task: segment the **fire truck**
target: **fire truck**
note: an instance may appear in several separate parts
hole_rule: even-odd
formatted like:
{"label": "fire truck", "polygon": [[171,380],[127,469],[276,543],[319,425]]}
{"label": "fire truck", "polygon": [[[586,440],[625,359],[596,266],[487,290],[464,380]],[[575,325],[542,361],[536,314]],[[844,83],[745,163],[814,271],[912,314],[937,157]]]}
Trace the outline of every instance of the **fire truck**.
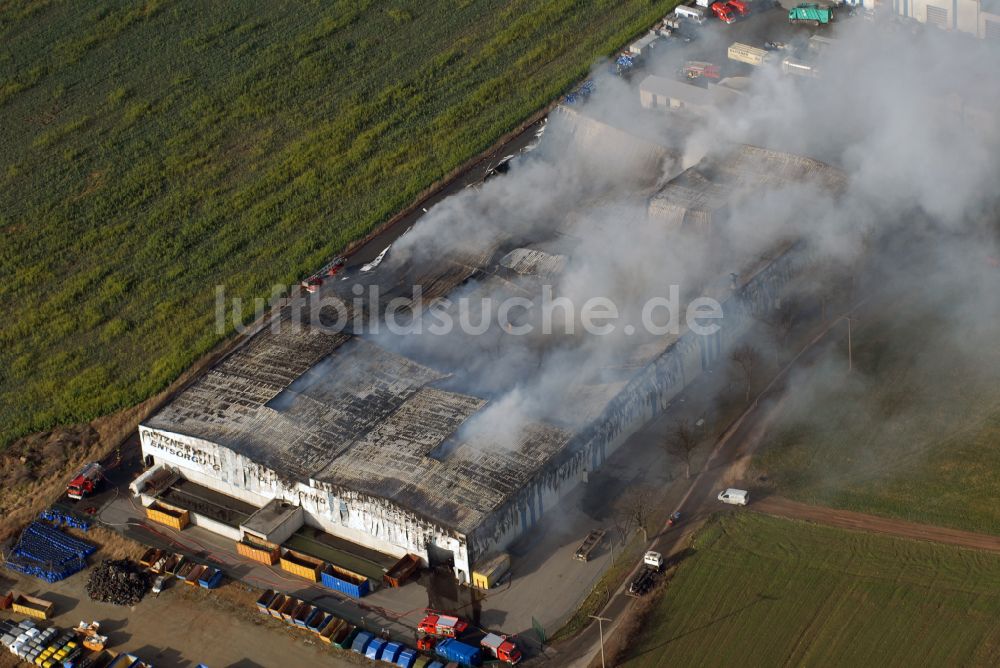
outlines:
{"label": "fire truck", "polygon": [[722,2],[716,2],[709,7],[713,13],[721,20],[727,24],[731,24],[735,22],[735,18],[729,5]]}
{"label": "fire truck", "polygon": [[316,273],[301,282],[301,287],[310,293],[316,293],[323,284],[326,279],[337,275],[346,264],[346,259],[342,257],[338,256],[324,266]]}
{"label": "fire truck", "polygon": [[71,481],[68,486],[66,491],[69,498],[76,500],[80,500],[94,493],[97,489],[103,477],[103,469],[99,463],[93,462],[87,464]]}
{"label": "fire truck", "polygon": [[721,71],[719,66],[708,62],[700,61],[687,61],[679,73],[690,79],[697,79],[701,78],[712,79],[717,79],[721,78]]}
{"label": "fire truck", "polygon": [[513,665],[518,663],[522,658],[522,654],[518,647],[507,636],[489,633],[481,640],[481,646],[495,658]]}
{"label": "fire truck", "polygon": [[741,16],[746,16],[750,13],[750,9],[749,5],[742,0],[727,0],[726,4],[737,13]]}
{"label": "fire truck", "polygon": [[436,612],[429,612],[419,624],[419,631],[433,636],[449,638],[456,638],[465,633],[468,629],[468,623],[455,616],[444,615]]}

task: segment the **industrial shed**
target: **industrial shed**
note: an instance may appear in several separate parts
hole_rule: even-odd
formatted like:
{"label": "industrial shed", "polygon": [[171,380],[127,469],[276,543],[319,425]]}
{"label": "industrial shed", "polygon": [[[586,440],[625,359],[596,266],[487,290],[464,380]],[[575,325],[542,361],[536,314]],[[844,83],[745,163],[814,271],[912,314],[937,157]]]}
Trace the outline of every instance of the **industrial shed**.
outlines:
{"label": "industrial shed", "polygon": [[693,113],[704,113],[711,109],[733,103],[742,96],[741,92],[725,85],[710,83],[706,87],[655,75],[649,75],[640,82],[640,101],[643,107],[650,109],[663,109],[686,110]]}
{"label": "industrial shed", "polygon": [[797,186],[816,187],[833,194],[842,192],[846,185],[845,175],[822,162],[805,157],[748,145],[741,145],[721,156],[710,156],[684,171],[666,184],[650,198],[648,212],[650,218],[659,221],[671,230],[698,228],[705,234],[711,234],[712,223],[727,215],[730,202],[765,189],[773,190]]}
{"label": "industrial shed", "polygon": [[[208,499],[205,525],[231,536],[280,543],[302,523],[395,558],[413,553],[426,563],[451,565],[458,580],[469,583],[476,568],[498,554],[537,522],[559,499],[601,465],[619,444],[678,395],[690,381],[717,362],[755,314],[768,310],[794,272],[795,256],[790,243],[761,257],[747,258],[740,274],[723,276],[711,289],[727,313],[721,331],[708,338],[685,332],[634,345],[614,375],[565,389],[566,410],[557,421],[526,424],[515,443],[496,443],[487,435],[461,427],[490,406],[491,400],[450,383],[458,371],[432,367],[349,332],[333,334],[308,325],[309,318],[286,305],[275,322],[215,366],[139,427],[143,454],[180,475],[183,480],[165,489],[136,489],[148,504],[166,495],[172,505],[184,507],[184,499]],[[808,179],[836,187],[843,175],[821,163],[752,147],[735,147],[729,154],[707,160],[666,184],[649,202],[649,219],[671,235],[692,210],[717,211],[726,206],[727,190],[739,182],[741,192],[768,184]],[[403,285],[431,285],[434,296],[448,295],[475,275],[491,290],[514,284],[521,293],[535,289],[539,276],[559,273],[573,257],[522,246],[497,255],[502,239],[422,267],[405,262],[386,268],[379,276],[388,295],[403,294]],[[595,141],[601,130],[590,118],[577,127]],[[652,164],[665,164],[667,152],[657,147],[648,149]],[[230,498],[232,508],[219,515],[208,510]]]}

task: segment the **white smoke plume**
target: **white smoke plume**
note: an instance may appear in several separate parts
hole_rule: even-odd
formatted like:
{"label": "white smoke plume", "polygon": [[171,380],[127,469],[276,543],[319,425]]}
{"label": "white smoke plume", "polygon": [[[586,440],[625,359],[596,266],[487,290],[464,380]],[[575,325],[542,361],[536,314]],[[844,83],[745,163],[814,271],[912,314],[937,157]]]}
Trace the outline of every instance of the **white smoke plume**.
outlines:
{"label": "white smoke plume", "polygon": [[[564,114],[553,114],[541,147],[516,159],[511,172],[443,201],[397,242],[381,270],[431,266],[443,257],[464,257],[494,249],[494,261],[516,246],[529,246],[568,258],[564,272],[545,281],[578,306],[597,296],[614,301],[623,321],[638,324],[643,303],[677,284],[686,300],[707,290],[741,262],[786,239],[804,239],[818,257],[848,268],[873,247],[881,281],[912,281],[912,255],[938,272],[921,276],[933,302],[976,332],[975,346],[996,333],[998,274],[987,258],[996,256],[997,225],[983,225],[984,216],[994,215],[1000,172],[997,47],[930,30],[916,34],[857,19],[841,25],[835,36],[840,40],[816,58],[820,79],[789,78],[776,67],[756,69],[751,75],[749,94],[731,106],[694,119],[638,106],[637,78],[630,84],[595,68],[597,90],[583,111],[613,129],[599,130]],[[522,425],[537,421],[573,425],[591,417],[569,389],[622,381],[636,370],[628,365],[633,353],[659,340],[651,334],[625,336],[619,325],[615,334],[597,337],[585,334],[510,336],[495,326],[483,335],[381,334],[377,342],[454,375],[445,387],[490,398],[489,406],[466,426],[467,434],[489,434],[491,443],[514,443]],[[667,232],[647,217],[647,203],[656,186],[705,156],[721,154],[740,142],[808,156],[844,170],[847,190],[833,195],[810,184],[756,192],[731,202],[729,217],[712,237]],[[506,297],[522,294],[538,305],[537,282],[482,275],[448,296]],[[806,275],[796,281],[797,290],[808,295],[827,289],[821,277]],[[965,282],[971,290],[943,306],[939,296]],[[710,26],[708,39],[725,40],[724,27]],[[520,318],[540,326],[537,307]]]}

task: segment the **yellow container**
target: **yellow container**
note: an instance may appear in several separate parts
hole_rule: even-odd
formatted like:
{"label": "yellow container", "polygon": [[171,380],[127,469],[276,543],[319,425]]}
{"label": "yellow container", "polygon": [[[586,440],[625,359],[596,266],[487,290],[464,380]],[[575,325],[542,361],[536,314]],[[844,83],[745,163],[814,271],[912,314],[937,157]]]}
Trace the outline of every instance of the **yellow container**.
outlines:
{"label": "yellow container", "polygon": [[146,508],[146,512],[148,519],[175,529],[179,531],[186,527],[189,522],[189,511],[183,509],[177,508],[158,502],[155,502]]}
{"label": "yellow container", "polygon": [[320,579],[320,574],[324,565],[324,561],[290,550],[286,550],[279,561],[282,569],[293,574],[313,582],[318,582]]}
{"label": "yellow container", "polygon": [[12,604],[12,610],[16,613],[42,620],[46,620],[50,618],[54,607],[52,603],[41,599],[21,594],[14,596]]}
{"label": "yellow container", "polygon": [[252,544],[245,541],[239,541],[236,543],[237,553],[255,561],[269,565],[273,565],[279,561],[280,557],[280,547],[272,544],[268,546],[262,545]]}
{"label": "yellow container", "polygon": [[506,553],[502,553],[477,566],[474,570],[472,576],[472,582],[473,586],[481,589],[491,589],[501,577],[509,571],[510,565],[510,556]]}

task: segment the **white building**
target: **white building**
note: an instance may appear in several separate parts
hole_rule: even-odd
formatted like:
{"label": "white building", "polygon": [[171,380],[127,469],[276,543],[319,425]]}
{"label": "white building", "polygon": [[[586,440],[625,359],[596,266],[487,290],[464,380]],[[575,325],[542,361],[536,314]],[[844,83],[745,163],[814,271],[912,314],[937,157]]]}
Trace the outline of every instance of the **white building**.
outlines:
{"label": "white building", "polygon": [[892,0],[892,8],[895,14],[946,30],[966,33],[983,39],[1000,40],[1000,0]]}
{"label": "white building", "polygon": [[685,110],[697,114],[704,113],[713,108],[722,107],[739,99],[742,93],[725,85],[710,83],[705,87],[656,75],[649,75],[640,82],[640,101],[643,107],[649,109],[662,109]]}

